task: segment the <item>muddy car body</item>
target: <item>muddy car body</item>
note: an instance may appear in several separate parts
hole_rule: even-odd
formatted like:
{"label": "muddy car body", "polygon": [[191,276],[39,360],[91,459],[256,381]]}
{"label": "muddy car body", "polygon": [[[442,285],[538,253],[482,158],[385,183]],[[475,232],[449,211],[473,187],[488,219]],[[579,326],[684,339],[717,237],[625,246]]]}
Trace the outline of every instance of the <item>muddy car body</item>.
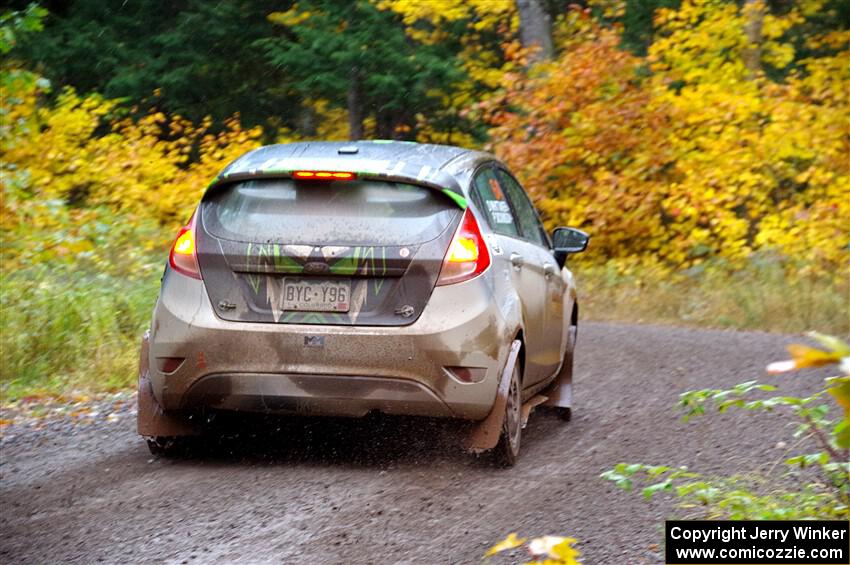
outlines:
{"label": "muddy car body", "polygon": [[553,247],[524,191],[505,166],[490,154],[447,146],[368,141],[347,143],[317,142],[267,146],[247,154],[228,166],[207,190],[193,216],[174,242],[149,331],[143,342],[140,376],[139,431],[157,452],[167,448],[175,437],[199,433],[200,415],[217,410],[360,417],[374,411],[392,414],[455,418],[475,422],[468,443],[471,448],[496,448],[507,464],[517,458],[523,405],[547,401],[569,415],[572,356],[579,312],[572,274],[564,265],[566,254],[584,249],[588,236],[565,227],[555,231]]}

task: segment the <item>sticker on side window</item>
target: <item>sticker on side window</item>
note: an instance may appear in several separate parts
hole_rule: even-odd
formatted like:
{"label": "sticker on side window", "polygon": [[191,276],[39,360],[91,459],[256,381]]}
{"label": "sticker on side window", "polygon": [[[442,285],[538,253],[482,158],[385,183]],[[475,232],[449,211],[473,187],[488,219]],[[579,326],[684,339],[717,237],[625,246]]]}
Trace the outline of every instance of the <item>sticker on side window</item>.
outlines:
{"label": "sticker on side window", "polygon": [[491,190],[494,197],[498,200],[504,200],[504,197],[500,187],[499,183],[496,178],[492,177],[488,179]]}
{"label": "sticker on side window", "polygon": [[487,200],[486,204],[490,218],[496,223],[503,224],[514,224],[507,201],[499,200]]}

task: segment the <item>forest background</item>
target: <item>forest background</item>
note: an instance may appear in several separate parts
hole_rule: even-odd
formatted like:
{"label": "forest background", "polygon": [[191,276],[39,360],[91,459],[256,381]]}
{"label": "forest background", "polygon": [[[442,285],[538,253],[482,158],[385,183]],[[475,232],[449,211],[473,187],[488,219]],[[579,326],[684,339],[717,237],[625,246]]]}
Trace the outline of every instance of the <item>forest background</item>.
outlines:
{"label": "forest background", "polygon": [[811,329],[850,335],[850,0],[584,0],[432,0],[172,1],[53,0],[38,5],[13,1],[0,18],[0,224],[2,275],[0,282],[0,400],[36,394],[119,389],[134,384],[139,337],[148,323],[169,244],[211,179],[231,160],[260,144],[298,140],[380,138],[451,144],[488,149],[509,163],[534,199],[548,228],[566,224],[586,230],[593,238],[588,254],[570,260],[579,280],[583,318],[689,324],[795,332]]}

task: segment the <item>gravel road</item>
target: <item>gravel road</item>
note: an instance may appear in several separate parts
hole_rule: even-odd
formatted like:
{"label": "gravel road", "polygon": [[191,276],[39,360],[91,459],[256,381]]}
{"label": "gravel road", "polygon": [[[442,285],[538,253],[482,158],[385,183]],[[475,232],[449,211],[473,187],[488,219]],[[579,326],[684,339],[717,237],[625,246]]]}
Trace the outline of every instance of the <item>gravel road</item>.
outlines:
{"label": "gravel road", "polygon": [[256,427],[184,460],[154,459],[134,430],[135,416],[130,401],[122,411],[87,426],[61,421],[41,430],[15,424],[4,426],[0,452],[0,563],[108,562],[443,563],[479,563],[487,548],[514,530],[522,535],[561,534],[578,538],[585,564],[660,563],[663,520],[677,513],[670,499],[660,498],[646,504],[638,494],[622,492],[598,475],[620,461],[681,465],[707,472],[745,472],[758,469],[759,461],[775,462],[787,454],[780,444],[794,431],[778,417],[764,419],[740,412],[683,423],[673,407],[679,393],[688,389],[724,386],[756,378],[769,380],[792,392],[812,391],[820,384],[814,374],[765,377],[765,364],[785,357],[784,346],[801,338],[766,334],[618,324],[582,323],[577,351],[574,420],[567,424],[546,413],[535,412],[525,430],[520,464],[508,470],[493,468],[458,449],[450,426],[430,421],[382,419],[366,421],[317,420],[282,422],[269,432]]}

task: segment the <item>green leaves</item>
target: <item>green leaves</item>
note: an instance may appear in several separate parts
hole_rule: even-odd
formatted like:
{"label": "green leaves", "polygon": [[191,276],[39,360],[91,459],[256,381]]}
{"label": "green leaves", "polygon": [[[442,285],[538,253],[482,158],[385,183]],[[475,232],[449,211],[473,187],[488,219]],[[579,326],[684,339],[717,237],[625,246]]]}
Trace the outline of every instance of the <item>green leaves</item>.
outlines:
{"label": "green leaves", "polygon": [[[744,382],[727,389],[706,389],[686,392],[679,396],[678,408],[685,410],[684,419],[705,414],[707,407],[714,407],[720,414],[733,407],[754,411],[771,411],[784,406],[798,423],[794,436],[797,440],[793,448],[815,445],[817,451],[793,455],[785,459],[785,464],[811,474],[809,481],[797,489],[781,491],[768,482],[773,478],[755,475],[746,477],[703,477],[682,467],[655,466],[621,463],[600,476],[625,490],[631,490],[639,477],[648,484],[641,490],[646,500],[661,492],[675,494],[682,508],[697,509],[708,518],[759,519],[846,518],[850,512],[850,386],[850,374],[822,379],[821,389],[808,396],[801,397],[786,395],[761,398],[758,393],[777,391],[778,387],[753,380]],[[793,345],[788,348],[792,355],[792,360],[770,365],[769,370],[776,372],[808,367],[819,367],[840,362],[842,371],[850,373],[849,346],[838,338],[813,332],[812,337],[826,349],[822,350],[803,345]],[[830,396],[844,412],[844,418],[830,417],[830,406],[821,402]]]}
{"label": "green leaves", "polygon": [[[701,516],[712,519],[801,519],[847,517],[847,497],[836,496],[829,485],[816,481],[794,490],[785,491],[774,488],[766,488],[765,480],[757,476],[731,477],[707,477],[687,471],[684,467],[673,469],[640,465],[618,464],[614,469],[603,473],[602,477],[629,491],[631,487],[631,478],[626,478],[627,470],[637,467],[644,471],[651,469],[666,469],[663,480],[653,482],[642,489],[643,498],[648,500],[658,493],[667,493],[677,498],[679,507],[689,512],[689,516]],[[820,453],[790,458],[787,463],[802,467],[825,465],[834,477],[843,473],[846,478],[849,469],[847,464],[823,463],[829,457]]]}
{"label": "green leaves", "polygon": [[261,51],[251,44],[256,38],[275,35],[275,27],[265,18],[277,3],[262,0],[231,0],[223,2],[207,2],[203,0],[184,0],[165,4],[147,1],[130,2],[119,9],[109,0],[87,0],[67,3],[45,20],[45,32],[23,37],[13,52],[16,57],[26,60],[29,67],[38,69],[60,87],[72,86],[82,93],[97,92],[107,97],[124,99],[127,107],[137,107],[142,113],[152,108],[170,113],[179,113],[197,123],[211,115],[219,128],[226,118],[238,112],[245,123],[275,125],[294,122],[299,105],[288,78],[267,62]]}
{"label": "green leaves", "polygon": [[466,78],[460,67],[460,63],[452,43],[422,43],[407,35],[400,16],[394,12],[380,9],[370,2],[339,0],[312,0],[296,4],[287,12],[275,12],[269,16],[270,21],[286,30],[283,34],[259,39],[254,42],[265,54],[269,62],[290,77],[293,87],[307,100],[324,97],[337,107],[348,107],[349,115],[374,118],[375,137],[393,138],[401,131],[409,132],[404,137],[415,137],[416,113],[425,115],[438,112],[446,95],[450,95],[456,83]]}
{"label": "green leaves", "polygon": [[789,458],[784,462],[790,465],[799,465],[801,468],[810,467],[814,465],[824,465],[828,463],[830,459],[829,454],[825,452],[816,452],[818,453],[800,455]]}
{"label": "green leaves", "polygon": [[664,466],[653,466],[634,463],[630,464],[624,463],[619,463],[612,469],[600,474],[601,478],[614,482],[616,486],[629,492],[633,487],[633,476],[644,474],[648,480],[664,479],[643,489],[643,496],[648,499],[658,492],[672,490],[675,481],[685,478],[694,478],[700,475],[689,471],[686,466],[675,468]]}
{"label": "green leaves", "polygon": [[833,434],[836,446],[842,449],[850,449],[850,423],[845,419],[836,424],[833,430]]}
{"label": "green leaves", "polygon": [[0,14],[0,54],[4,55],[10,52],[17,42],[20,37],[26,34],[41,31],[43,28],[43,19],[48,13],[46,9],[42,8],[33,2],[25,9],[21,11],[6,11]]}
{"label": "green leaves", "polygon": [[762,408],[771,409],[777,405],[794,402],[788,397],[780,397],[773,399],[753,401],[746,401],[743,397],[754,391],[775,391],[776,387],[772,385],[762,384],[757,381],[748,381],[734,386],[730,389],[706,389],[686,392],[680,395],[678,406],[686,411],[683,417],[686,421],[695,416],[704,414],[706,404],[714,404],[719,412],[724,412],[731,407],[739,407],[752,410]]}

